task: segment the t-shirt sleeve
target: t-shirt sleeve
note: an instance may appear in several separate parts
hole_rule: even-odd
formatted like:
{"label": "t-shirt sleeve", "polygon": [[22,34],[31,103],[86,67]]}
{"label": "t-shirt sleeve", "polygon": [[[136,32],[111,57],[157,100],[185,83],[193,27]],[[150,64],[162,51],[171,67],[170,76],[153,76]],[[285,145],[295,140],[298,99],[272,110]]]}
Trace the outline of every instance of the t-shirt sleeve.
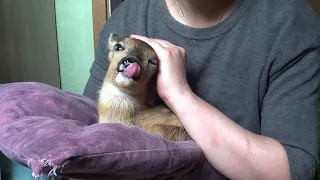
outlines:
{"label": "t-shirt sleeve", "polygon": [[[84,90],[83,95],[88,97],[96,101],[98,96],[98,92],[103,81],[103,79],[109,65],[108,61],[107,60],[107,52],[104,51],[108,51],[107,48],[106,41],[101,39],[99,39],[98,47],[97,47],[95,55],[95,59],[90,69],[90,75]],[[108,28],[105,28],[101,33],[101,35],[108,34],[108,30],[105,30]]]}
{"label": "t-shirt sleeve", "polygon": [[299,6],[304,8],[300,11],[292,8],[290,11],[284,10],[285,13],[290,15],[290,17],[283,16],[284,22],[278,32],[278,37],[275,41],[273,49],[270,56],[268,88],[263,101],[263,105],[261,113],[261,134],[276,139],[284,146],[288,157],[292,179],[296,180],[305,179],[313,179],[318,165],[319,139],[318,140],[319,122],[318,107],[320,64],[320,29],[318,25],[314,25],[314,23],[319,24],[319,20],[304,6]]}
{"label": "t-shirt sleeve", "polygon": [[279,141],[284,147],[287,153],[290,165],[292,179],[310,179],[315,173],[318,161],[318,138],[317,136],[319,127],[318,122],[318,112],[317,110],[319,71],[320,49],[310,49],[303,53],[294,60],[287,64],[278,71],[270,81],[269,87],[266,95],[264,99],[261,117],[262,133]]}

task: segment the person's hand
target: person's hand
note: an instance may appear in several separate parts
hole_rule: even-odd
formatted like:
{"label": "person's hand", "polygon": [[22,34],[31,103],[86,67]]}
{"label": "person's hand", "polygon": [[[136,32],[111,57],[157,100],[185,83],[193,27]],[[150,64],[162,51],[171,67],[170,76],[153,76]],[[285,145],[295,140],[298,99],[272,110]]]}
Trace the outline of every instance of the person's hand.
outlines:
{"label": "person's hand", "polygon": [[190,88],[187,82],[186,75],[186,69],[185,64],[186,56],[185,49],[172,44],[169,42],[164,40],[148,38],[143,36],[137,35],[132,35],[129,37],[139,39],[147,43],[156,51],[159,61],[159,71],[157,79],[157,91],[161,99],[162,99],[167,103],[171,103],[172,98],[178,96],[187,91],[190,91]]}

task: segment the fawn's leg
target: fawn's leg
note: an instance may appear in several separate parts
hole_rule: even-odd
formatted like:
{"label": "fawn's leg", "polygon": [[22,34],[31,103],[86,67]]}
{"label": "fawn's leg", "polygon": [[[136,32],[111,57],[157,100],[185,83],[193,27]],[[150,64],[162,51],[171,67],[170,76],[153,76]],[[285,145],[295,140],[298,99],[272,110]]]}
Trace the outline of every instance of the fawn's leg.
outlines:
{"label": "fawn's leg", "polygon": [[182,141],[189,140],[191,139],[187,132],[185,130],[177,116],[169,109],[164,106],[155,106],[157,107],[152,107],[145,110],[136,115],[132,122],[134,124],[137,126],[141,127],[143,129],[147,132],[154,133],[160,135],[165,139],[171,141]]}

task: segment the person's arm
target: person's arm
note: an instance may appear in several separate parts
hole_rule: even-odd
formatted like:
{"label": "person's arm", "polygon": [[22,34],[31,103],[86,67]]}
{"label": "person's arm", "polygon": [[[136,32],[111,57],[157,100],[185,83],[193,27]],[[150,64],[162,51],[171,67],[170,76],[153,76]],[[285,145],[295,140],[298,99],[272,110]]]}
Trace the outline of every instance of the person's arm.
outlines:
{"label": "person's arm", "polygon": [[[230,119],[214,107],[207,103],[192,92],[186,81],[184,64],[185,58],[185,53],[183,48],[175,46],[163,40],[155,40],[140,36],[132,35],[131,37],[140,39],[150,44],[156,51],[160,60],[160,69],[158,77],[158,85],[157,89],[160,96],[179,118],[187,131],[190,135],[203,151],[206,157],[213,167],[229,178],[235,180],[242,179],[246,180],[267,179],[278,180],[295,179],[311,179],[315,171],[317,158],[313,156],[317,149],[317,145],[318,141],[317,136],[317,113],[316,104],[318,92],[319,70],[319,61],[320,56],[319,49],[315,49],[311,52],[300,57],[285,65],[271,77],[268,91],[265,97],[264,103],[261,114],[261,129],[262,135],[254,134],[243,128]],[[310,147],[303,147],[300,140],[302,140],[310,142]],[[290,143],[291,144],[280,143],[279,140]],[[277,138],[270,138],[277,135]]]}
{"label": "person's arm", "polygon": [[291,180],[288,160],[286,152],[282,145],[274,139],[252,133],[243,128],[230,119],[215,108],[201,99],[189,90],[185,90],[181,92],[176,92],[172,94],[172,98],[168,99],[167,103],[177,115],[190,135],[201,148],[209,162],[220,172],[231,179],[238,180],[242,179],[245,180],[267,179],[280,180]]}

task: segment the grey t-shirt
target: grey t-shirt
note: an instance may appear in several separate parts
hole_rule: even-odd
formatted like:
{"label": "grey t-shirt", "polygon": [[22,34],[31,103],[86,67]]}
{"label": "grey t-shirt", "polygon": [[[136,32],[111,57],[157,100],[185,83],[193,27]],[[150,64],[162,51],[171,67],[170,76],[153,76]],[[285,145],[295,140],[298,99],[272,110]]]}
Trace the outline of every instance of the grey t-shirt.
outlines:
{"label": "grey t-shirt", "polygon": [[276,139],[284,146],[289,158],[292,179],[309,179],[314,176],[318,162],[318,121],[317,106],[319,74],[320,48],[320,22],[317,16],[305,0],[240,0],[234,11],[226,20],[215,26],[207,28],[195,28],[187,27],[175,20],[170,14],[163,0],[127,0],[116,9],[100,34],[100,44],[96,51],[96,58],[91,69],[91,75],[83,94],[96,100],[98,90],[102,82],[108,67],[107,56],[107,39],[111,32],[127,38],[131,34],[138,34],[167,40],[186,49],[187,55],[187,73],[188,81],[194,92],[204,100],[220,110],[233,120],[244,128],[256,133]]}

